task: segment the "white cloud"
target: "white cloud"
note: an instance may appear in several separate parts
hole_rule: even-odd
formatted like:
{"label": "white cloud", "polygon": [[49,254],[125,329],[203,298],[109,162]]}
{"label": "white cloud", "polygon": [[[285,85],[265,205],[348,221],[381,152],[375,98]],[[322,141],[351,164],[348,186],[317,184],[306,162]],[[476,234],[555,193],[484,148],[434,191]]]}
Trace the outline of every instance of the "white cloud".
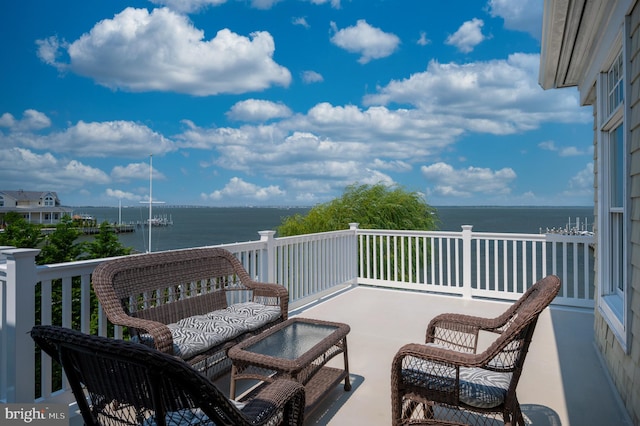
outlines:
{"label": "white cloud", "polygon": [[69,191],[78,189],[90,184],[104,184],[110,181],[109,176],[99,169],[84,164],[76,160],[59,159],[50,153],[39,154],[27,149],[14,147],[7,149],[0,149],[0,170],[2,170],[2,184],[9,188],[44,188],[49,189],[54,188],[58,191]]}
{"label": "white cloud", "polygon": [[86,165],[76,160],[71,160],[62,167],[63,172],[62,175],[69,178],[80,179],[94,183],[102,183],[100,184],[108,183],[110,180],[102,170]]}
{"label": "white cloud", "polygon": [[484,22],[477,18],[475,18],[470,21],[464,22],[460,28],[446,39],[445,44],[452,45],[462,52],[465,53],[469,53],[480,43],[485,40],[485,36],[482,33],[482,29]]}
{"label": "white cloud", "polygon": [[[191,13],[200,11],[210,6],[217,6],[225,3],[229,0],[150,0],[152,3],[166,6],[178,12]],[[269,9],[275,5],[283,0],[251,0],[250,3],[252,8],[261,9]]]}
{"label": "white cloud", "polygon": [[[148,180],[150,176],[149,163],[139,162],[141,163],[131,163],[125,166],[116,166],[112,169],[111,174],[112,178],[119,181],[140,180]],[[153,168],[153,180],[163,180],[167,178],[155,168]]]}
{"label": "white cloud", "polygon": [[187,12],[185,13],[195,12],[203,9],[209,6],[217,6],[223,4],[227,2],[227,0],[150,0],[153,4],[163,5],[167,6],[172,9],[181,12]]}
{"label": "white cloud", "polygon": [[568,146],[570,147],[565,147],[560,150],[559,155],[562,157],[579,156],[587,154],[588,152],[579,149],[579,148],[572,146]]}
{"label": "white cloud", "polygon": [[535,38],[541,40],[543,5],[543,0],[488,0],[489,11],[492,17],[498,16],[504,19],[505,28],[512,30],[528,32]]}
{"label": "white cloud", "polygon": [[378,28],[373,27],[364,20],[357,20],[357,25],[338,30],[334,22],[331,23],[333,30],[337,32],[331,38],[332,43],[352,53],[356,53],[361,55],[358,61],[362,64],[366,64],[373,59],[380,59],[391,55],[397,48],[400,43],[400,39],[395,34],[387,33]]}
{"label": "white cloud", "polygon": [[266,10],[271,8],[276,4],[284,0],[251,0],[251,6],[258,9]]}
{"label": "white cloud", "polygon": [[539,143],[538,145],[541,149],[546,150],[553,151],[557,151],[557,148],[554,141],[550,140],[546,141],[544,141]]}
{"label": "white cloud", "polygon": [[52,36],[41,40],[35,40],[38,47],[37,52],[37,56],[46,64],[54,66],[62,71],[66,68],[65,64],[58,62],[58,58],[60,57],[60,51],[67,48],[68,44],[64,41],[60,41],[56,36]]}
{"label": "white cloud", "polygon": [[271,199],[277,198],[285,195],[285,192],[281,190],[278,186],[274,185],[263,187],[247,182],[242,179],[237,177],[232,177],[223,189],[214,191],[209,194],[201,194],[202,199],[215,200],[234,200],[257,201],[267,201]]}
{"label": "white cloud", "polygon": [[421,169],[422,174],[429,183],[430,192],[443,196],[458,197],[468,197],[482,195],[505,195],[511,192],[510,184],[516,179],[516,173],[510,168],[505,168],[495,171],[487,168],[471,167],[464,169],[455,169],[451,165],[441,162],[426,166],[422,166]]}
{"label": "white cloud", "polygon": [[107,188],[105,192],[105,195],[112,198],[122,199],[129,200],[139,200],[140,196],[136,194],[122,190]]}
{"label": "white cloud", "polygon": [[594,167],[593,163],[588,163],[585,167],[570,179],[569,184],[569,194],[582,193],[592,193],[594,188]]}
{"label": "white cloud", "polygon": [[276,118],[282,118],[291,116],[292,112],[286,105],[265,100],[251,99],[238,102],[225,114],[231,119],[236,120],[261,122]]}
{"label": "white cloud", "polygon": [[292,18],[292,21],[293,25],[298,25],[308,29],[310,26],[307,21],[306,18],[307,17],[294,17],[296,18]]}
{"label": "white cloud", "polygon": [[0,116],[0,127],[6,127],[13,131],[29,131],[40,130],[51,126],[51,120],[45,114],[33,109],[28,109],[23,112],[23,119],[17,120],[11,113],[5,113]]}
{"label": "white cloud", "polygon": [[454,141],[455,137],[459,136],[462,131],[447,123],[447,119],[436,114],[425,114],[419,110],[410,110],[404,109],[392,110],[385,107],[372,107],[363,110],[354,105],[340,106],[334,106],[328,103],[320,103],[311,108],[304,117],[297,117],[296,125],[304,129],[313,131],[336,140],[351,140],[375,145],[375,149],[380,149],[392,156],[398,158],[405,158],[426,155],[440,149]]}
{"label": "white cloud", "polygon": [[374,185],[379,184],[383,184],[387,186],[391,186],[395,184],[394,180],[388,175],[379,171],[371,169],[365,169],[366,174],[358,180],[358,184]]}
{"label": "white cloud", "polygon": [[[210,161],[201,162],[202,167],[218,167],[259,176],[268,176],[272,179],[281,180],[287,183],[286,187],[292,190],[289,196],[294,198],[294,194],[314,192],[319,199],[329,193],[340,192],[347,185],[356,181],[387,181],[392,179],[384,174],[383,170],[403,171],[409,166],[402,161],[389,160],[383,167],[382,163],[373,161],[382,151],[411,158],[416,155],[416,150],[393,142],[394,147],[378,143],[335,141],[328,138],[322,138],[311,132],[295,131],[288,136],[280,127],[280,125],[260,126],[243,126],[241,130],[233,129],[203,129],[194,127],[180,137],[182,146],[196,146],[205,150],[215,146],[217,157]],[[292,185],[300,184],[300,182],[324,182],[308,188],[292,189]],[[405,154],[398,154],[397,149],[401,149]],[[297,118],[292,121],[299,125]]]}
{"label": "white cloud", "polygon": [[81,157],[146,157],[150,154],[165,154],[176,149],[173,142],[146,126],[127,121],[92,122],[88,123],[81,121],[61,132],[34,139],[29,145],[34,148],[51,149],[60,152],[69,152]]}
{"label": "white cloud", "polygon": [[561,147],[556,146],[555,142],[550,140],[551,141],[544,141],[538,144],[541,149],[551,151],[558,152],[559,157],[566,157],[588,155],[592,152],[592,148],[582,150],[577,147],[573,146]]}
{"label": "white cloud", "polygon": [[314,71],[309,70],[302,72],[302,78],[303,82],[307,84],[316,83],[324,81],[324,79],[322,75]]}
{"label": "white cloud", "polygon": [[392,161],[388,161],[378,158],[373,160],[372,166],[377,169],[387,170],[401,172],[406,172],[411,171],[412,167],[408,162],[397,160]]}
{"label": "white cloud", "polygon": [[410,104],[432,117],[441,116],[448,121],[451,127],[476,132],[498,134],[508,134],[534,129],[546,122],[575,123],[586,123],[593,119],[586,110],[578,110],[579,102],[577,91],[543,91],[537,83],[539,63],[539,54],[510,54],[507,60],[495,60],[462,64],[453,63],[443,64],[431,60],[426,71],[413,74],[404,80],[392,81],[384,87],[377,88],[379,93],[365,96],[364,105]]}
{"label": "white cloud", "polygon": [[227,29],[220,30],[213,39],[205,40],[203,31],[195,28],[186,16],[178,14],[166,8],[155,9],[150,13],[145,9],[127,8],[112,18],[101,21],[77,40],[69,44],[67,50],[70,60],[68,64],[52,63],[51,58],[55,57],[50,50],[57,44],[50,38],[40,43],[50,46],[40,56],[45,62],[91,78],[103,86],[135,92],[154,91],[178,92],[199,96],[205,96],[226,93],[241,93],[264,90],[274,85],[289,86],[291,79],[290,71],[273,61],[275,46],[273,38],[268,32],[253,32],[249,38],[234,33]]}
{"label": "white cloud", "polygon": [[431,43],[431,40],[428,39],[426,35],[426,32],[422,31],[420,32],[420,36],[416,43],[419,45],[424,46],[425,46]]}
{"label": "white cloud", "polygon": [[341,7],[341,0],[307,0],[311,3],[317,5],[321,5],[326,3],[330,3],[333,8],[338,9]]}
{"label": "white cloud", "polygon": [[[45,135],[39,135],[27,132],[11,134],[5,138],[7,142],[13,146],[22,146],[34,149],[71,153],[80,157],[147,157],[150,153],[162,155],[175,150],[175,144],[169,139],[145,126],[129,121],[112,121],[85,123],[83,120],[61,132],[55,132]],[[31,123],[27,127],[35,128],[42,127],[46,122],[41,115],[36,114],[34,120],[23,120],[24,123]],[[21,127],[21,123],[14,126]]]}
{"label": "white cloud", "polygon": [[[0,118],[0,122],[9,123],[14,131],[5,136],[0,132],[0,145],[13,146],[58,153],[64,153],[83,158],[90,157],[108,158],[113,157],[135,158],[148,157],[149,154],[164,155],[177,149],[175,143],[162,135],[143,125],[128,121],[87,122],[81,121],[63,130],[46,134],[32,132],[50,124],[49,120],[43,114],[35,112],[31,114],[26,114],[23,120],[17,121],[9,114],[5,114]],[[23,131],[17,129],[28,129]]]}

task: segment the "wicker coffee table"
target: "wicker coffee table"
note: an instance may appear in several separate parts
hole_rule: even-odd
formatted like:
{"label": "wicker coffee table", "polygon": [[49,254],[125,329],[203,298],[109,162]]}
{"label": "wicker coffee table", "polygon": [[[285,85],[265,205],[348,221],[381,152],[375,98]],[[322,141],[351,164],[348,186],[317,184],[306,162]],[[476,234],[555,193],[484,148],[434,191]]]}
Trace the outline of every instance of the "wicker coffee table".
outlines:
{"label": "wicker coffee table", "polygon": [[[346,337],[351,328],[346,324],[303,318],[292,318],[240,343],[229,350],[228,355],[232,362],[230,393],[232,399],[236,398],[236,381],[246,379],[251,379],[270,382],[278,378],[287,378],[297,381],[305,386],[306,398],[306,413],[311,412],[326,394],[344,379],[344,389],[348,392],[351,388],[348,365],[347,341]],[[342,352],[344,359],[344,369],[326,366],[327,362]]]}

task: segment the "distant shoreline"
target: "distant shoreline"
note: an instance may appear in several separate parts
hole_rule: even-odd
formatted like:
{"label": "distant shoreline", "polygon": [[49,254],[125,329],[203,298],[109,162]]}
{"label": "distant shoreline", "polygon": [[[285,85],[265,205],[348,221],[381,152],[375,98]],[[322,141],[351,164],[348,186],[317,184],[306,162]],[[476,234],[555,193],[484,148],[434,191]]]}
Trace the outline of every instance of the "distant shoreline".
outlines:
{"label": "distant shoreline", "polygon": [[[434,208],[461,208],[478,209],[491,208],[508,209],[512,208],[517,209],[521,208],[538,209],[564,209],[587,208],[596,208],[592,205],[570,205],[566,206],[538,205],[478,205],[448,205],[440,206],[430,205]],[[310,209],[315,206],[215,206],[193,205],[178,205],[164,204],[162,205],[154,206],[153,209],[174,208],[217,208],[224,209],[231,208],[236,209],[240,208],[255,209],[263,208],[266,209]],[[85,205],[81,206],[63,206],[75,209],[90,208],[120,208],[117,206],[106,205],[102,206],[94,206]],[[122,208],[148,208],[144,204],[134,205],[123,205]]]}

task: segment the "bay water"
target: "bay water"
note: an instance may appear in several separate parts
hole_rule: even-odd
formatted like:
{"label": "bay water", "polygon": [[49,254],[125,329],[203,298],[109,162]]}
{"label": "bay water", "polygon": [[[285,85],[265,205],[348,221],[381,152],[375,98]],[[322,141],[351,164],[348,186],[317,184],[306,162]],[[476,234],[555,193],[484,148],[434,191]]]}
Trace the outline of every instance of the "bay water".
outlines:
{"label": "bay water", "polygon": [[[193,207],[161,206],[153,207],[152,216],[173,221],[173,225],[152,227],[151,250],[156,251],[259,240],[259,231],[276,229],[286,217],[297,214],[306,214],[310,208],[298,207],[228,207]],[[565,228],[570,222],[573,227],[577,220],[591,231],[594,217],[594,206],[576,207],[453,207],[436,207],[439,231],[460,231],[462,225],[473,225],[473,231],[480,232],[539,233],[548,228]],[[148,206],[134,206],[132,207],[74,207],[74,214],[86,214],[94,217],[99,224],[105,221],[112,223],[143,224],[149,217]],[[148,247],[148,228],[144,226],[134,226],[135,232],[118,234],[121,243],[127,247],[131,247],[138,252],[146,252]],[[87,236],[82,239],[92,239]]]}

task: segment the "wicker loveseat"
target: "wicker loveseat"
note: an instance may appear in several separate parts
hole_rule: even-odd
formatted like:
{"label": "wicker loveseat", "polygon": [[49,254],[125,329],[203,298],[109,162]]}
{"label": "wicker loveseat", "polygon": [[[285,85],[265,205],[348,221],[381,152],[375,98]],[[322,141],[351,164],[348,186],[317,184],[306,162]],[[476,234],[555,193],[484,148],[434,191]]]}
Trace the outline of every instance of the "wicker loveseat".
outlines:
{"label": "wicker loveseat", "polygon": [[252,280],[237,258],[229,251],[219,248],[198,248],[134,255],[105,261],[96,268],[92,277],[93,288],[110,322],[117,325],[127,327],[132,340],[146,344],[160,351],[180,357],[213,380],[230,368],[226,354],[228,349],[240,341],[287,319],[288,313],[288,291],[280,285],[263,283]]}

